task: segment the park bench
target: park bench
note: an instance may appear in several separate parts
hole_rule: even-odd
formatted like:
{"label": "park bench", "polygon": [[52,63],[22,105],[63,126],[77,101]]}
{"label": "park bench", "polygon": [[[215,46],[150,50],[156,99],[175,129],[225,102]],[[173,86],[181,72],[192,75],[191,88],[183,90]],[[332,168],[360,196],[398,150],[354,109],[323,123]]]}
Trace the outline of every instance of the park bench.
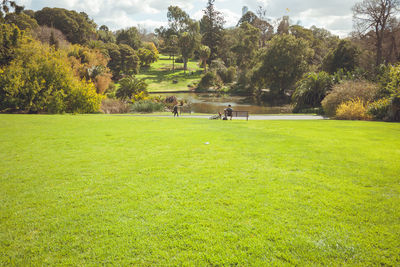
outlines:
{"label": "park bench", "polygon": [[246,120],[248,120],[249,116],[249,112],[247,111],[232,111],[232,117],[246,117]]}

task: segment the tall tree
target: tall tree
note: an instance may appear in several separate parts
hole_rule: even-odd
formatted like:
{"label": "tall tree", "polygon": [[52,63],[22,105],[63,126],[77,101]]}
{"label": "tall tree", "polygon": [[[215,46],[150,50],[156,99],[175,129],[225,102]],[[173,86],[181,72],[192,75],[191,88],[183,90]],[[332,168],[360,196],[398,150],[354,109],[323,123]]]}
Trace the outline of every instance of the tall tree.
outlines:
{"label": "tall tree", "polygon": [[267,20],[265,16],[266,15],[266,11],[260,5],[257,11],[258,15],[258,16],[252,12],[250,11],[243,15],[241,19],[239,21],[237,25],[237,26],[241,25],[246,22],[259,29],[260,31],[260,37],[259,41],[260,43],[260,47],[264,47],[267,40],[267,39],[272,38],[273,32],[273,27]]}
{"label": "tall tree", "polygon": [[211,60],[217,58],[218,53],[218,49],[222,40],[223,36],[223,25],[226,23],[222,15],[219,11],[215,10],[214,4],[215,0],[208,0],[207,8],[203,10],[204,14],[203,18],[201,19],[200,26],[200,30],[203,35],[202,40],[202,44],[203,44],[209,47],[211,52],[210,57]]}
{"label": "tall tree", "polygon": [[253,76],[254,80],[258,81],[258,87],[265,86],[271,89],[271,93],[278,96],[283,96],[286,91],[293,89],[293,86],[298,79],[309,69],[309,62],[312,56],[313,52],[309,47],[308,42],[301,38],[298,39],[291,35],[276,35],[270,42],[268,47],[261,59],[261,65],[255,72]]}
{"label": "tall tree", "polygon": [[35,18],[37,22],[40,26],[44,25],[49,27],[53,27],[61,31],[66,37],[68,41],[74,44],[84,44],[95,38],[96,32],[96,24],[90,19],[86,13],[82,12],[78,13],[75,11],[69,11],[65,9],[59,8],[50,8],[46,7],[39,11],[35,12]]}
{"label": "tall tree", "polygon": [[180,8],[177,6],[170,6],[169,5],[167,14],[168,22],[169,27],[174,34],[178,35],[186,31],[189,24],[191,20],[190,19],[188,14]]}
{"label": "tall tree", "polygon": [[359,62],[359,50],[349,41],[345,40],[341,40],[335,49],[334,49],[327,54],[323,61],[322,68],[329,73],[332,74],[341,69],[345,71],[352,71],[358,66]]}
{"label": "tall tree", "polygon": [[356,27],[359,32],[363,34],[369,31],[373,31],[375,35],[376,57],[376,65],[380,65],[382,62],[382,51],[383,43],[385,32],[388,28],[390,21],[395,18],[400,4],[400,0],[363,0],[362,2],[356,3],[353,7],[353,18]]}
{"label": "tall tree", "polygon": [[239,68],[243,70],[250,68],[250,63],[253,59],[255,55],[256,51],[258,47],[258,43],[260,35],[260,30],[257,28],[246,22],[244,22],[239,26],[237,33],[238,38],[237,39],[237,43],[232,47],[232,51],[236,54],[236,61]]}
{"label": "tall tree", "polygon": [[136,27],[131,27],[129,28],[117,31],[116,35],[118,36],[116,38],[117,44],[125,44],[129,46],[135,50],[138,50],[141,46],[141,42],[140,38],[139,33]]}
{"label": "tall tree", "polygon": [[176,70],[175,69],[175,57],[178,53],[179,48],[178,45],[178,40],[179,40],[177,35],[170,35],[166,41],[166,50],[170,56],[171,57],[172,55],[172,60],[173,66],[172,71]]}
{"label": "tall tree", "polygon": [[124,75],[137,74],[139,70],[140,60],[135,51],[130,46],[123,44],[118,45],[113,43],[108,43],[104,45],[104,53],[111,59],[108,63],[108,67],[112,72],[114,80],[118,80]]}
{"label": "tall tree", "polygon": [[184,70],[186,73],[187,67],[187,63],[190,57],[192,57],[195,50],[198,44],[198,38],[197,38],[195,33],[184,32],[180,37],[178,41],[178,45],[181,53],[184,65]]}
{"label": "tall tree", "polygon": [[198,45],[199,35],[199,24],[191,19],[187,13],[177,6],[170,6],[167,13],[168,21],[169,28],[167,32],[177,37],[176,45],[180,52],[183,60],[185,73],[187,69],[187,63],[190,57],[192,57],[194,52]]}
{"label": "tall tree", "polygon": [[161,27],[155,30],[158,36],[162,38],[164,43],[164,51],[168,53],[172,56],[173,64],[173,71],[174,69],[174,61],[175,55],[179,52],[181,53],[184,65],[184,70],[187,71],[187,65],[188,59],[192,56],[194,51],[197,46],[198,41],[199,29],[198,23],[192,20],[187,13],[177,6],[169,6],[167,15],[168,21],[168,28]]}

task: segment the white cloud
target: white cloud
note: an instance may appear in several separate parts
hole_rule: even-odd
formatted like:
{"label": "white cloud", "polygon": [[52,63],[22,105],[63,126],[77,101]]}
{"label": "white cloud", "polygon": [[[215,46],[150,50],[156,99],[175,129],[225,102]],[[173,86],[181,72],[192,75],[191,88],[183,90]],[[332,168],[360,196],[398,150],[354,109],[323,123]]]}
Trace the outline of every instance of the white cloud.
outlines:
{"label": "white cloud", "polygon": [[220,10],[219,10],[222,14],[224,18],[226,23],[225,26],[227,27],[236,26],[241,17],[242,16],[237,14],[237,13],[230,11],[232,10],[226,9],[222,9]]}

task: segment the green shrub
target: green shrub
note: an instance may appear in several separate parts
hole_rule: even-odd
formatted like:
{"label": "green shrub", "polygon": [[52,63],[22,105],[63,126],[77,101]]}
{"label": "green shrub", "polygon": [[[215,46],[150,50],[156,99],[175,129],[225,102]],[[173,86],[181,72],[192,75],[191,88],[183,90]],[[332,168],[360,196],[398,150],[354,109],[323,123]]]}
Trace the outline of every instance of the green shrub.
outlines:
{"label": "green shrub", "polygon": [[368,114],[370,114],[374,119],[381,120],[388,120],[389,113],[391,102],[392,101],[388,98],[382,98],[384,99],[380,99],[368,105]]}
{"label": "green shrub", "polygon": [[131,109],[132,112],[147,113],[157,112],[164,111],[165,107],[166,106],[162,103],[155,102],[148,100],[144,100],[142,101],[138,101],[132,104]]}
{"label": "green shrub", "polygon": [[387,70],[385,77],[384,82],[381,82],[381,89],[378,96],[380,97],[389,99],[390,102],[389,107],[387,110],[387,114],[386,119],[393,121],[400,121],[400,65],[396,66],[390,66]]}
{"label": "green shrub", "polygon": [[292,97],[292,100],[294,104],[293,112],[297,113],[303,110],[313,108],[317,108],[321,107],[321,102],[325,97],[327,93],[331,88],[333,83],[332,77],[328,73],[324,72],[314,73],[311,72],[304,75],[302,79],[298,82],[296,86],[296,90]]}
{"label": "green shrub", "polygon": [[119,80],[120,87],[116,91],[115,95],[118,99],[125,100],[130,100],[136,98],[134,97],[140,94],[147,95],[147,85],[144,79],[139,79],[134,76],[128,76]]}
{"label": "green shrub", "polygon": [[220,84],[220,80],[216,73],[212,71],[211,71],[207,73],[201,78],[201,79],[196,89],[196,91],[205,91],[219,84]]}
{"label": "green shrub", "polygon": [[324,99],[321,103],[323,108],[326,115],[331,116],[335,116],[337,108],[343,103],[349,101],[353,99],[359,99],[365,103],[373,101],[376,94],[379,89],[377,85],[373,83],[365,81],[347,81],[333,86],[331,91]]}
{"label": "green shrub", "polygon": [[340,104],[336,111],[336,119],[349,120],[370,120],[371,116],[367,113],[367,107],[366,103],[362,100],[358,98],[357,99],[353,99]]}
{"label": "green shrub", "polygon": [[227,68],[222,60],[218,59],[219,60],[213,60],[211,64],[210,65],[210,70],[216,73],[222,81],[224,83],[231,83],[235,80],[236,76],[236,68],[232,66],[228,68]]}
{"label": "green shrub", "polygon": [[227,69],[225,78],[224,82],[227,83],[231,83],[235,81],[237,73],[236,68],[237,67],[232,66]]}

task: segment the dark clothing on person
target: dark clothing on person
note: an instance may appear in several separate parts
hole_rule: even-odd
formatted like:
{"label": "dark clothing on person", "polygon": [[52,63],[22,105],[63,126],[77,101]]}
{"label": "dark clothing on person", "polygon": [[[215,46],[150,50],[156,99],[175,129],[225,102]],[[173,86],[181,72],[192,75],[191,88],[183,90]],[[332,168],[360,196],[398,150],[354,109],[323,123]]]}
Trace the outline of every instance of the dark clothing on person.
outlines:
{"label": "dark clothing on person", "polygon": [[178,107],[176,104],[173,109],[174,118],[176,116],[180,117],[179,116],[178,111]]}
{"label": "dark clothing on person", "polygon": [[230,120],[232,120],[233,114],[233,110],[230,106],[224,110],[224,116],[227,117],[225,118],[230,117]]}

